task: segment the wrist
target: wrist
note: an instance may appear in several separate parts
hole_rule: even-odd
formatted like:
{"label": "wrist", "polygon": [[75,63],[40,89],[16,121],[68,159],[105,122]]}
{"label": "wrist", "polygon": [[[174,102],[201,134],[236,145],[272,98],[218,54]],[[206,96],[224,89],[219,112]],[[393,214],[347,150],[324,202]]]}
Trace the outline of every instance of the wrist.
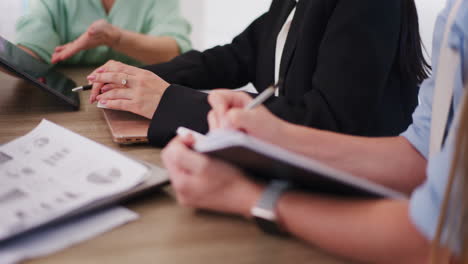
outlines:
{"label": "wrist", "polygon": [[291,184],[289,182],[278,180],[272,180],[269,185],[265,188],[260,197],[253,207],[251,209],[251,214],[253,219],[259,228],[265,232],[269,234],[278,235],[283,236],[288,234],[283,227],[284,226],[282,218],[279,213],[279,201],[287,191],[291,188]]}
{"label": "wrist", "polygon": [[249,194],[248,195],[242,194],[241,195],[245,197],[246,201],[245,200],[245,205],[240,212],[243,217],[249,220],[253,219],[252,210],[260,199],[262,194],[266,188],[266,186],[262,184],[252,183],[250,187],[249,187],[251,191],[247,193]]}
{"label": "wrist", "polygon": [[[281,120],[281,123],[278,129],[280,133],[277,133],[277,135],[281,135],[281,140],[277,141],[281,147],[283,147],[290,150],[290,146],[294,146],[296,141],[295,139],[297,136],[297,129],[295,124],[289,123],[285,121]],[[308,145],[310,144],[305,144]]]}
{"label": "wrist", "polygon": [[290,204],[295,204],[292,201],[297,193],[293,192],[285,192],[278,200],[276,211],[277,215],[277,222],[280,227],[285,231],[290,233],[287,222],[285,219],[286,212],[287,208]]}
{"label": "wrist", "polygon": [[112,32],[114,32],[110,35],[112,35],[110,43],[108,43],[108,46],[113,49],[115,49],[120,46],[121,43],[123,38],[124,33],[123,30],[117,27],[112,25]]}

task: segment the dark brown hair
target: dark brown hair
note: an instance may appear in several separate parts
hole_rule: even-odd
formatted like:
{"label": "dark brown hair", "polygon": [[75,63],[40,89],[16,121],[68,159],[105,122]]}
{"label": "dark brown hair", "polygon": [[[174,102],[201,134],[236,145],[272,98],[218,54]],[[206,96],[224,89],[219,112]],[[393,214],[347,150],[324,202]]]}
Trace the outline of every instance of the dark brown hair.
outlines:
{"label": "dark brown hair", "polygon": [[399,57],[400,65],[400,72],[403,78],[420,84],[424,80],[428,78],[431,68],[424,56],[424,47],[421,39],[419,27],[419,20],[416,5],[414,0],[402,0],[402,12],[401,21]]}

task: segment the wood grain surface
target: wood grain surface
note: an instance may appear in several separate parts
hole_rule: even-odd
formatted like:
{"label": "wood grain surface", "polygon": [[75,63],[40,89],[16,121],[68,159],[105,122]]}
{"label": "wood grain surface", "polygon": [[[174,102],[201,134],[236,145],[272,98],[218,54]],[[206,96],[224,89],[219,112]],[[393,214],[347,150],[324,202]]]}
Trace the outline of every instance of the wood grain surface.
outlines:
{"label": "wood grain surface", "polygon": [[[27,262],[37,264],[47,263],[56,264],[75,263],[79,264],[106,263],[118,264],[123,263],[201,263],[205,264],[234,263],[238,264],[279,263],[310,264],[314,263],[335,264],[350,263],[325,253],[294,238],[283,239],[263,234],[254,224],[240,218],[197,211],[179,206],[173,197],[170,187],[165,188],[124,204],[141,215],[140,219],[96,238],[47,257]],[[0,73],[0,145],[29,132],[44,118],[100,143],[157,165],[161,165],[160,150],[145,145],[133,146],[119,146],[113,142],[100,109],[88,102],[89,91],[81,93],[81,107],[79,111],[73,111],[45,92],[13,77]],[[85,76],[93,69],[75,68],[67,68],[61,70],[79,84],[86,84]]]}

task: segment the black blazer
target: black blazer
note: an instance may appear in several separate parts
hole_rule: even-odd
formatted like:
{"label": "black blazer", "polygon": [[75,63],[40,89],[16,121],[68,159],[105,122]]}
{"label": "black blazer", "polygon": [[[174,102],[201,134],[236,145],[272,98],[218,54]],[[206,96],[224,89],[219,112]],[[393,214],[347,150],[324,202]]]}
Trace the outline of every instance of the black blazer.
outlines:
{"label": "black blazer", "polygon": [[[268,101],[265,105],[275,114],[286,121],[326,130],[365,136],[391,136],[399,134],[412,122],[411,115],[417,103],[418,85],[413,81],[403,80],[400,74],[398,53],[400,32],[401,0],[300,0],[290,30],[281,62],[280,75],[283,81],[281,95]],[[207,96],[195,89],[238,88],[252,82],[259,93],[274,82],[274,61],[277,36],[292,8],[291,0],[273,0],[269,11],[256,20],[229,45],[215,47],[204,52],[192,51],[184,54],[167,63],[145,67],[172,84],[164,94],[152,120],[148,135],[151,144],[162,147],[175,135],[177,127],[184,126],[204,133],[208,130],[206,117],[210,107],[207,103]]]}

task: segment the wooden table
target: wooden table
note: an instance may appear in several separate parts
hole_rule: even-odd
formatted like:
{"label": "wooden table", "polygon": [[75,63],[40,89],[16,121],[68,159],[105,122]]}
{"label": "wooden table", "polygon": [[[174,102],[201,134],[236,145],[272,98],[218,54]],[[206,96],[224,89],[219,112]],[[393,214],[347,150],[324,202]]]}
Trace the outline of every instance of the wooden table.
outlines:
{"label": "wooden table", "polygon": [[[124,205],[140,214],[141,218],[138,220],[93,239],[48,257],[34,260],[28,263],[77,263],[81,264],[92,263],[165,263],[217,263],[254,263],[293,263],[297,264],[306,263],[349,263],[326,254],[296,239],[282,239],[263,234],[255,225],[243,219],[204,212],[199,212],[179,206],[171,194],[170,186],[163,190],[155,192]],[[29,132],[45,118],[93,140],[157,165],[161,165],[160,150],[145,145],[139,146],[120,146],[113,143],[101,111],[88,102],[89,91],[81,93],[81,110],[72,112],[68,107],[57,103],[56,99],[41,90],[0,72],[0,144],[5,143]],[[79,84],[86,83],[85,77],[92,69],[71,69],[62,70]]]}

